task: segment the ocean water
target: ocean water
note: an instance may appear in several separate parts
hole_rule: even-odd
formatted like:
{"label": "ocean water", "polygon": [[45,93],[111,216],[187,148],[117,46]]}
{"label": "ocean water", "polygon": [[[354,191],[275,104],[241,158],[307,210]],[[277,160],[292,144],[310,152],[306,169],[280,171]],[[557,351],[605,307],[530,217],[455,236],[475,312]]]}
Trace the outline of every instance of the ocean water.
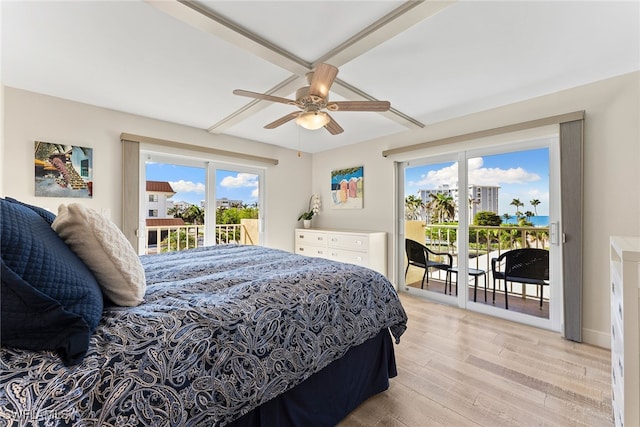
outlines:
{"label": "ocean water", "polygon": [[[529,223],[530,221],[534,226],[539,227],[545,227],[549,226],[549,216],[544,216],[540,215],[538,216],[534,216],[529,219]],[[514,216],[507,221],[503,220],[503,224],[512,224],[517,225],[517,220]]]}

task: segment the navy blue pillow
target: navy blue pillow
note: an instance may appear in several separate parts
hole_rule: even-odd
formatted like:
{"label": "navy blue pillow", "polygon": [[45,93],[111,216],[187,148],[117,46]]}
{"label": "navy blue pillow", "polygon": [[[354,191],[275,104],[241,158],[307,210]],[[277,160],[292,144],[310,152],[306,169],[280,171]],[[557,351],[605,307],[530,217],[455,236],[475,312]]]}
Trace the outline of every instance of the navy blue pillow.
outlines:
{"label": "navy blue pillow", "polygon": [[65,365],[72,365],[80,362],[88,349],[89,339],[91,334],[87,323],[81,316],[66,311],[61,304],[29,285],[10,269],[0,259],[1,269],[0,273],[1,281],[0,301],[1,321],[0,330],[2,345],[36,351],[45,350],[52,350],[57,351]]}
{"label": "navy blue pillow", "polygon": [[27,207],[35,212],[51,225],[56,218],[55,214],[41,207],[27,204],[25,203],[10,197],[7,197],[4,199],[10,202],[19,204]]}
{"label": "navy blue pillow", "polygon": [[[101,289],[91,272],[84,264],[58,236],[47,221],[32,209],[19,203],[15,203],[0,199],[0,248],[3,265],[2,278],[2,332],[0,339],[2,345],[33,350],[57,350],[66,364],[79,361],[78,357],[73,358],[63,352],[78,353],[78,343],[83,342],[82,354],[86,352],[90,336],[97,326],[102,314],[103,304]],[[43,319],[36,315],[28,316],[29,311],[47,302],[49,309],[43,316],[53,325],[64,326],[55,329],[55,338],[42,333]],[[12,310],[5,312],[5,294],[11,300],[21,299],[25,312],[24,317]],[[87,326],[82,333],[69,316],[79,317]],[[47,297],[60,305],[61,309],[55,309],[47,298],[41,296]],[[10,331],[29,331],[21,334]],[[79,339],[83,332],[85,338]],[[30,286],[34,291],[27,290]]]}

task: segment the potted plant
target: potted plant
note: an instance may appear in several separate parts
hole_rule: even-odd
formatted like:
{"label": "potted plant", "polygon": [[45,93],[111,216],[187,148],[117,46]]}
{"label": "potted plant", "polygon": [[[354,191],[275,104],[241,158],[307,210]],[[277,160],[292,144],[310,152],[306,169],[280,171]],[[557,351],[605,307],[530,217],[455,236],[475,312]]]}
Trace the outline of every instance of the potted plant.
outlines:
{"label": "potted plant", "polygon": [[304,228],[311,228],[311,220],[314,215],[318,214],[320,206],[320,199],[318,195],[314,194],[313,193],[309,201],[308,210],[300,214],[297,220],[303,220],[303,224]]}

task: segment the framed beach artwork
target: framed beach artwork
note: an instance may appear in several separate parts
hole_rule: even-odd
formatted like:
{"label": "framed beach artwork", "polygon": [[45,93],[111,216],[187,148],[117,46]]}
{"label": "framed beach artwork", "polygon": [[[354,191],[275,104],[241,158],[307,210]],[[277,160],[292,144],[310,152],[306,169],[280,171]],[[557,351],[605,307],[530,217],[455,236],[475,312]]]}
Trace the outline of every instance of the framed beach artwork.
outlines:
{"label": "framed beach artwork", "polygon": [[48,197],[60,197],[91,198],[93,194],[93,181],[92,148],[35,141],[34,152],[35,174],[35,196]]}
{"label": "framed beach artwork", "polygon": [[331,171],[331,184],[332,208],[339,209],[359,209],[363,208],[363,193],[364,189],[363,172],[363,166],[335,170]]}

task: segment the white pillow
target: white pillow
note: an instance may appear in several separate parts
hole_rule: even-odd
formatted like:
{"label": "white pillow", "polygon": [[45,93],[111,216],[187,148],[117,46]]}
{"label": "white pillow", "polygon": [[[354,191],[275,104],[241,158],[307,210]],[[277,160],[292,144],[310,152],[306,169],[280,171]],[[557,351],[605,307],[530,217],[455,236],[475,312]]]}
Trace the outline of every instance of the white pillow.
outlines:
{"label": "white pillow", "polygon": [[101,287],[103,292],[113,303],[123,306],[137,306],[143,301],[146,285],[144,270],[137,254],[133,247],[116,225],[108,219],[94,210],[77,203],[67,205],[61,204],[58,209],[58,214],[51,226],[62,239],[84,262],[94,275]]}

